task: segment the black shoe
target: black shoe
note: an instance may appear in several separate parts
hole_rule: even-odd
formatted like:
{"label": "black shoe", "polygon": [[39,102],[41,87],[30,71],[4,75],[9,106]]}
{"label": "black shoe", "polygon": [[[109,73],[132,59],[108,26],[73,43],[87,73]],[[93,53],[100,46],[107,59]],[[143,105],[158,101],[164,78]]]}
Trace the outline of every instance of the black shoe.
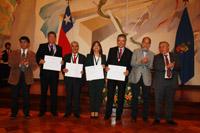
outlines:
{"label": "black shoe", "polygon": [[116,119],[116,121],[121,121],[121,116],[117,116]]}
{"label": "black shoe", "polygon": [[132,117],[131,120],[132,122],[136,122],[137,120],[137,118],[136,117]]}
{"label": "black shoe", "polygon": [[27,119],[31,118],[30,117],[30,116],[31,115],[27,114],[23,116]]}
{"label": "black shoe", "polygon": [[157,125],[160,124],[160,120],[156,119],[153,121],[153,125]]}
{"label": "black shoe", "polygon": [[104,116],[104,120],[106,120],[110,119],[110,116],[106,115]]}
{"label": "black shoe", "polygon": [[16,115],[15,114],[11,114],[10,117],[11,119],[15,119],[16,117]]}
{"label": "black shoe", "polygon": [[69,113],[65,113],[63,117],[66,118],[67,118],[72,114]]}
{"label": "black shoe", "polygon": [[52,116],[57,117],[58,115],[58,113],[52,113]]}
{"label": "black shoe", "polygon": [[167,120],[167,124],[169,125],[176,126],[177,124],[175,121],[171,120]]}
{"label": "black shoe", "polygon": [[75,113],[74,115],[76,118],[80,118],[80,114]]}
{"label": "black shoe", "polygon": [[94,116],[95,119],[98,119],[100,117],[98,116]]}
{"label": "black shoe", "polygon": [[41,111],[38,115],[38,117],[42,117],[46,114],[45,113],[41,113]]}
{"label": "black shoe", "polygon": [[143,121],[146,122],[148,122],[148,118],[144,117],[143,116]]}

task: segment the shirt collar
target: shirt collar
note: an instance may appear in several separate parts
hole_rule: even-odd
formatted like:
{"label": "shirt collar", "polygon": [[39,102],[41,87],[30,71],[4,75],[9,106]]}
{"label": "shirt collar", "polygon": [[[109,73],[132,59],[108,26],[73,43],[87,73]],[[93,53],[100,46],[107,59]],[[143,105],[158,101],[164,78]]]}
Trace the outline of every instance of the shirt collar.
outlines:
{"label": "shirt collar", "polygon": [[21,47],[21,55],[24,51],[26,56],[26,53],[27,55],[28,49],[22,49]]}
{"label": "shirt collar", "polygon": [[169,56],[169,52],[165,54],[163,54],[163,56],[167,55],[168,58]]}
{"label": "shirt collar", "polygon": [[78,54],[79,53],[77,53],[72,53],[73,58],[75,54],[76,57]]}

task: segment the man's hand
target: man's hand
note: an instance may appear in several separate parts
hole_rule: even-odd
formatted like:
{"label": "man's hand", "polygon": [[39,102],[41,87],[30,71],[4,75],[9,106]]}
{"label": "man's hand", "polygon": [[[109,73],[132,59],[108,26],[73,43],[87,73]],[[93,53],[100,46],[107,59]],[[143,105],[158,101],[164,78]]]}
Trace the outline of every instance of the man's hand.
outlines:
{"label": "man's hand", "polygon": [[171,68],[170,69],[174,68],[175,62],[171,63],[170,62],[167,66],[167,68]]}
{"label": "man's hand", "polygon": [[84,73],[84,71],[81,71],[82,76]]}
{"label": "man's hand", "polygon": [[111,69],[109,67],[105,67],[105,71],[107,72]]}
{"label": "man's hand", "polygon": [[63,59],[61,62],[61,65],[65,64],[64,63]]}
{"label": "man's hand", "polygon": [[45,62],[42,58],[39,62],[40,65],[44,64]]}
{"label": "man's hand", "polygon": [[28,60],[24,60],[24,65],[27,66],[29,65],[29,61]]}
{"label": "man's hand", "polygon": [[145,57],[141,60],[142,64],[147,64],[149,60],[147,57]]}
{"label": "man's hand", "polygon": [[102,65],[103,69],[105,69],[105,65]]}
{"label": "man's hand", "polygon": [[125,76],[128,76],[129,72],[127,69],[124,73]]}
{"label": "man's hand", "polygon": [[68,71],[68,69],[64,68],[63,71],[65,73],[69,72]]}

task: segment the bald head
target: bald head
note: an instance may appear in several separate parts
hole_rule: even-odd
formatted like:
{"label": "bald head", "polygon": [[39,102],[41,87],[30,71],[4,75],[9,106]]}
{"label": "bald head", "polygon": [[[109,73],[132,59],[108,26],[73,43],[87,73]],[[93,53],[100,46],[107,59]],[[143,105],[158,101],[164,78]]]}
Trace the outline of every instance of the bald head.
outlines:
{"label": "bald head", "polygon": [[147,50],[150,48],[151,44],[151,39],[148,37],[144,37],[142,41],[142,45],[140,46],[144,49],[148,49]]}

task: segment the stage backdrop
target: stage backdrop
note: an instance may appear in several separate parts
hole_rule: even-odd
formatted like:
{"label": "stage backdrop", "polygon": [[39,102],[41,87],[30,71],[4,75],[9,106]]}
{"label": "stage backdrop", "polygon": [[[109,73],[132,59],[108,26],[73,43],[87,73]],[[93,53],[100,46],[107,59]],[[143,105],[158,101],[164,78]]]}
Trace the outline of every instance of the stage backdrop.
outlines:
{"label": "stage backdrop", "polygon": [[[144,36],[150,36],[152,40],[151,50],[158,54],[158,43],[161,41],[169,41],[171,50],[173,50],[175,41],[176,32],[181,18],[182,12],[185,7],[183,0],[116,0],[70,0],[70,7],[74,23],[73,27],[67,34],[67,36],[70,41],[75,40],[80,43],[80,52],[85,54],[89,53],[92,41],[99,40],[103,47],[103,51],[106,55],[110,47],[116,46],[116,38],[119,33],[123,32],[128,34],[127,47],[133,50],[140,46],[136,43],[141,41]],[[0,0],[0,48],[2,49],[3,45],[6,41],[10,41],[12,44],[12,49],[19,48],[18,39],[21,35],[28,35],[31,40],[31,50],[36,51],[40,43],[46,42],[45,35],[50,31],[55,31],[59,35],[62,20],[67,4],[67,0]],[[194,33],[195,41],[195,76],[186,84],[195,85],[200,85],[200,63],[200,0],[190,0],[187,4],[190,17]],[[34,74],[36,79],[38,77],[38,69]]]}

